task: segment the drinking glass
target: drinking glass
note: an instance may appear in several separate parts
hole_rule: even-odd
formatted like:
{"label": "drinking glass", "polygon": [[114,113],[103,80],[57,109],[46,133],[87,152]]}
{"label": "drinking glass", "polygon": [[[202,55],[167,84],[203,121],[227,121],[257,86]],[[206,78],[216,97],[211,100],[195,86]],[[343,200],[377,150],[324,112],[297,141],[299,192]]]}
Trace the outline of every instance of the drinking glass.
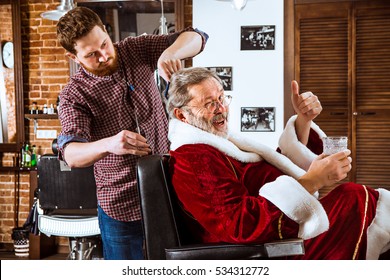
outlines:
{"label": "drinking glass", "polygon": [[323,153],[327,155],[330,155],[347,149],[348,147],[348,137],[344,136],[331,136],[329,137],[324,137],[322,138],[323,144]]}

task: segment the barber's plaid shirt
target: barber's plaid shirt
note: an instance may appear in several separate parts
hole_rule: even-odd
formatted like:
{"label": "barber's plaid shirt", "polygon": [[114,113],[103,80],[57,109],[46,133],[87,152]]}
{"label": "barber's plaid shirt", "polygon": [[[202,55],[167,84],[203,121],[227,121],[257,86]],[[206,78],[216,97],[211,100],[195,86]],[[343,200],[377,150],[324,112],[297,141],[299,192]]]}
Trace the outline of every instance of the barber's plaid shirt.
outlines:
{"label": "barber's plaid shirt", "polygon": [[[147,140],[154,154],[167,153],[169,148],[167,136],[167,120],[160,93],[155,83],[154,72],[157,67],[158,58],[167,47],[174,42],[180,33],[180,32],[169,35],[145,35],[137,37],[129,37],[116,44],[120,57],[121,68],[111,76],[99,77],[88,72],[82,68],[73,76],[68,84],[60,93],[60,109],[59,116],[62,126],[62,130],[58,138],[59,152],[59,158],[63,159],[64,149],[69,142],[90,142],[115,135],[124,129],[136,132],[135,114],[137,116],[141,133]],[[138,157],[131,155],[122,156],[111,154],[95,163],[94,170],[97,187],[97,196],[99,204],[108,215],[120,221],[132,221],[141,219],[138,194],[136,186],[136,164]],[[198,31],[203,37],[202,51],[207,39],[207,35]],[[127,91],[126,78],[131,87]],[[131,105],[132,100],[135,110]],[[193,30],[191,27],[185,30]],[[125,66],[125,71],[121,70]]]}

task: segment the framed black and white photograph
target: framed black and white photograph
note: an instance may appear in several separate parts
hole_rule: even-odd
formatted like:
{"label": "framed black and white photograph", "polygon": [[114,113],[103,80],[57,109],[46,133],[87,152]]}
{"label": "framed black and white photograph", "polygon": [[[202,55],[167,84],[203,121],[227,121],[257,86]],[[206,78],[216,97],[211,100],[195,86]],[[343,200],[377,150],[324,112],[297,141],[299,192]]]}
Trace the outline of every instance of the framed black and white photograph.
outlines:
{"label": "framed black and white photograph", "polygon": [[275,25],[260,25],[258,26],[241,26],[241,50],[275,50]]}
{"label": "framed black and white photograph", "polygon": [[232,67],[226,67],[220,66],[218,67],[205,67],[208,69],[215,72],[222,81],[223,85],[223,89],[226,91],[230,91],[233,89],[232,86]]}
{"label": "framed black and white photograph", "polygon": [[246,132],[271,132],[275,131],[275,107],[241,107],[241,131]]}

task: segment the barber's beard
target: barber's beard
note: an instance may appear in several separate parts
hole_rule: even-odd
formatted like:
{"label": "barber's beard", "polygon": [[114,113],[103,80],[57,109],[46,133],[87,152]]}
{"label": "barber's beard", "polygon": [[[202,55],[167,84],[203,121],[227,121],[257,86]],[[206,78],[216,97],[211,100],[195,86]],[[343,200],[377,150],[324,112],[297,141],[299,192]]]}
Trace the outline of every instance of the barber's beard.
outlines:
{"label": "barber's beard", "polygon": [[188,111],[188,115],[187,119],[188,123],[200,129],[224,138],[228,138],[228,131],[220,131],[216,129],[213,125],[213,122],[219,122],[223,120],[227,123],[228,121],[229,113],[227,112],[220,113],[216,115],[210,120],[208,120],[203,117],[197,117],[191,112],[193,111]]}
{"label": "barber's beard", "polygon": [[109,57],[108,60],[112,60],[111,64],[107,66],[104,65],[104,63],[100,63],[98,68],[97,69],[93,69],[88,67],[82,63],[80,63],[87,71],[97,76],[109,76],[116,72],[118,68],[118,58],[117,51],[115,48],[115,56],[113,57]]}

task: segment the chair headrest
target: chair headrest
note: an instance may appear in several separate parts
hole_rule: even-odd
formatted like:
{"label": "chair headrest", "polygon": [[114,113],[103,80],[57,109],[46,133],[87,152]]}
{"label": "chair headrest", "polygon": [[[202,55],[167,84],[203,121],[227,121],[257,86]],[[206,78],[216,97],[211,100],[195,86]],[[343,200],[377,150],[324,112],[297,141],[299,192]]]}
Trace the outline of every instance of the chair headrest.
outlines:
{"label": "chair headrest", "polygon": [[54,155],[58,155],[58,147],[57,138],[55,138],[54,140],[53,138],[52,145],[52,150],[54,154]]}

